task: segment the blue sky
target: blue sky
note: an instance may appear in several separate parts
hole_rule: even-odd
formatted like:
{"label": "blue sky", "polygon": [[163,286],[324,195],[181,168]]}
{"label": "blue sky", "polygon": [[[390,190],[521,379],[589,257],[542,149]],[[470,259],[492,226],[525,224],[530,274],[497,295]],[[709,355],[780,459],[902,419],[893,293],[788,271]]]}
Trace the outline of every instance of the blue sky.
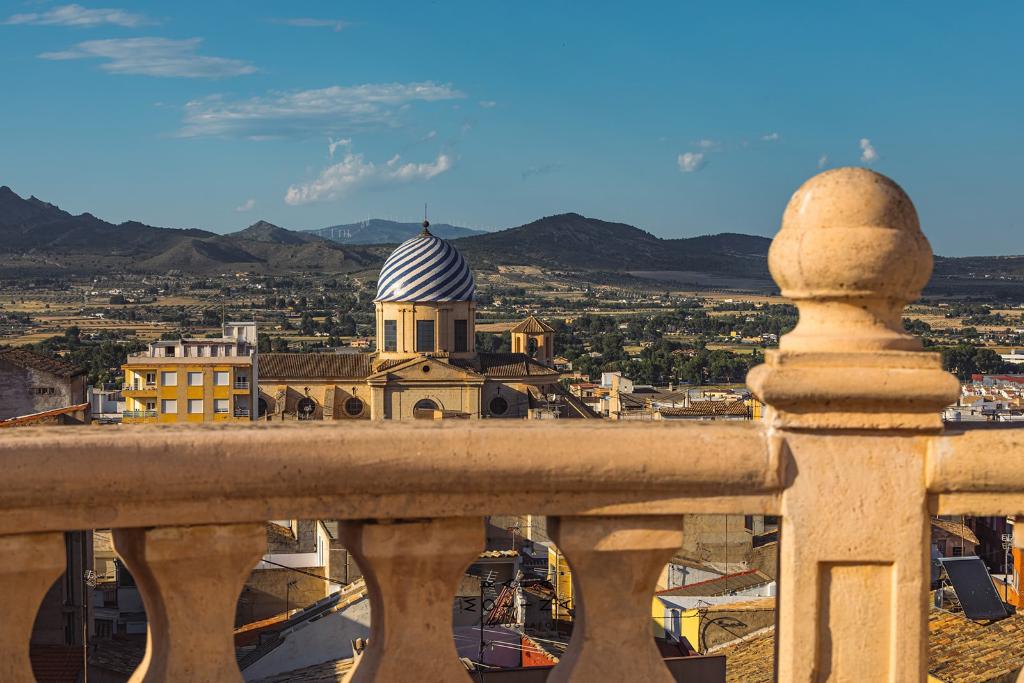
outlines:
{"label": "blue sky", "polygon": [[79,5],[0,1],[0,185],[114,221],[136,219],[159,226],[235,231],[261,218],[292,229],[312,228],[376,217],[415,221],[428,201],[432,220],[485,228],[509,227],[566,210],[637,225],[665,238],[729,231],[772,235],[791,191],[820,168],[865,164],[898,180],[912,196],[937,254],[1024,254],[1018,196],[1024,157],[1024,42],[1019,39],[1024,10],[1020,4],[909,3],[455,2],[125,2],[105,0]]}

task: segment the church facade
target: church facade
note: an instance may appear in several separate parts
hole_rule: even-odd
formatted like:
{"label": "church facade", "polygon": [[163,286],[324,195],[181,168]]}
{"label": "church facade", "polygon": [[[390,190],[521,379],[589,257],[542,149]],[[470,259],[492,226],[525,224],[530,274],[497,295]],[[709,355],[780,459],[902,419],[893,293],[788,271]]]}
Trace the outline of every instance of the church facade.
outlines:
{"label": "church facade", "polygon": [[397,247],[384,264],[379,277],[375,305],[377,350],[372,353],[260,354],[260,420],[287,420],[504,418],[597,417],[586,406],[563,390],[553,363],[553,328],[532,316],[512,328],[512,353],[485,353],[476,351],[475,313],[475,283],[469,266],[454,246],[430,233],[425,220],[422,233]]}

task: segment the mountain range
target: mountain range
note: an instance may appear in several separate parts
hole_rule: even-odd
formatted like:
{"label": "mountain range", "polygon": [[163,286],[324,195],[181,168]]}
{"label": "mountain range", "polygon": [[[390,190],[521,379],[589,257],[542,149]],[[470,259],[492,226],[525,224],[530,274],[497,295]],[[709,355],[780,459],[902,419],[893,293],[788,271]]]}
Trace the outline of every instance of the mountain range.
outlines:
{"label": "mountain range", "polygon": [[[377,270],[395,245],[420,231],[420,224],[375,220],[308,231],[292,231],[261,220],[240,231],[223,235],[199,229],[168,229],[131,221],[113,225],[88,213],[73,215],[34,196],[24,199],[7,187],[0,187],[0,276],[83,276],[111,270],[144,274],[292,273],[296,272],[343,273]],[[768,237],[730,233],[667,240],[630,225],[566,213],[542,218],[521,226],[490,232],[442,224],[430,226],[434,234],[452,240],[475,270],[489,270],[505,264],[535,266],[576,274],[588,272],[727,288],[773,289],[767,270]],[[936,257],[934,274],[928,290],[938,293],[1024,290],[1024,256],[950,258]]]}
{"label": "mountain range", "polygon": [[[370,219],[357,223],[331,226],[319,229],[304,231],[305,233],[315,235],[338,243],[359,245],[400,243],[418,234],[422,228],[420,223],[404,223],[381,219]],[[430,223],[430,231],[438,237],[448,240],[456,239],[473,235],[484,234],[485,231],[443,224]]]}

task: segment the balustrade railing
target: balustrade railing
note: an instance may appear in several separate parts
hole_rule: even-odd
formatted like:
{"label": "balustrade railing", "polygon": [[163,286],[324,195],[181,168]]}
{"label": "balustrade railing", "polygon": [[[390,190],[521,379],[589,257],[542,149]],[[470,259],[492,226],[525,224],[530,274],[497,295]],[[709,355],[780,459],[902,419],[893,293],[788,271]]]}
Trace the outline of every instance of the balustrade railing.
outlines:
{"label": "balustrade railing", "polygon": [[957,381],[901,327],[901,308],[918,296],[931,271],[931,254],[909,198],[889,179],[862,169],[839,169],[813,178],[793,196],[768,259],[773,276],[800,311],[800,322],[748,377],[749,387],[768,405],[763,423],[640,423],[459,421],[455,423],[289,424],[9,430],[0,437],[0,462],[6,477],[0,491],[0,615],[0,681],[32,681],[27,641],[40,599],[64,567],[63,530],[114,527],[116,548],[136,578],[149,613],[149,652],[133,681],[240,681],[231,638],[234,605],[245,577],[265,550],[264,519],[342,519],[343,539],[366,573],[373,613],[368,647],[350,681],[468,681],[451,639],[451,605],[459,576],[483,548],[486,514],[547,514],[553,538],[570,563],[579,597],[571,645],[549,681],[671,681],[651,637],[650,602],[659,571],[682,542],[683,513],[782,515],[776,661],[778,681],[925,681],[926,670],[929,514],[1024,515],[1024,431],[943,432],[939,411],[957,396]]}

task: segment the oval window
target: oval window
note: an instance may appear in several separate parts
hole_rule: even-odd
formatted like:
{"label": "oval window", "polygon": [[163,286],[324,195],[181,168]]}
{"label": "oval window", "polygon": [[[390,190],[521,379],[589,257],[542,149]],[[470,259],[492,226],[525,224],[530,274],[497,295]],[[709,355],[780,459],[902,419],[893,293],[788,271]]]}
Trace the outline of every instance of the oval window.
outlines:
{"label": "oval window", "polygon": [[307,420],[312,419],[316,409],[316,404],[314,400],[306,397],[299,400],[296,408],[298,419],[303,420]]}
{"label": "oval window", "polygon": [[503,415],[508,412],[509,406],[507,400],[499,396],[497,396],[490,401],[489,406],[490,413],[493,415]]}
{"label": "oval window", "polygon": [[344,409],[347,415],[351,417],[359,417],[363,412],[364,408],[364,404],[362,400],[356,397],[352,397],[347,399],[344,405]]}

